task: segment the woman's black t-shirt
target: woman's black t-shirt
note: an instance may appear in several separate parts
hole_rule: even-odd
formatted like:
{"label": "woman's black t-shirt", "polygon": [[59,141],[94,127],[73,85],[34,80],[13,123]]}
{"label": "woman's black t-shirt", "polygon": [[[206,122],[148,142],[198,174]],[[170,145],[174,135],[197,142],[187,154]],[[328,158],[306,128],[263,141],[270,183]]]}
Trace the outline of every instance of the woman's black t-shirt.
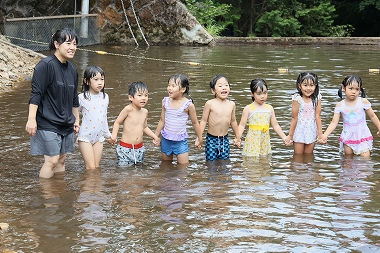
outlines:
{"label": "woman's black t-shirt", "polygon": [[75,121],[75,117],[72,112],[73,107],[79,107],[78,94],[78,73],[76,68],[71,62],[61,63],[54,54],[43,59],[35,66],[32,81],[32,90],[29,103],[37,105],[38,107],[36,118],[38,130],[45,130],[55,132],[62,135],[66,135],[71,133],[74,131],[73,126]]}

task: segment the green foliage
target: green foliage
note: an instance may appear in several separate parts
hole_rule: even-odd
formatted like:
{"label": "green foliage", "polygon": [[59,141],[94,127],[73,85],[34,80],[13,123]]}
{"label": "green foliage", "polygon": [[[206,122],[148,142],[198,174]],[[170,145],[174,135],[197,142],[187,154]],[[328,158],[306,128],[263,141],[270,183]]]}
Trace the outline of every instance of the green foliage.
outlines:
{"label": "green foliage", "polygon": [[[351,10],[348,10],[343,16],[341,8],[338,17],[335,5],[342,7],[347,6],[347,2],[343,0],[182,0],[189,10],[206,29],[212,36],[219,36],[222,34],[229,34],[232,36],[246,36],[255,37],[270,36],[277,37],[304,36],[325,37],[329,36],[340,37],[348,37],[355,31],[354,27],[355,23],[350,23],[343,17],[350,17]],[[354,5],[358,12],[365,9],[365,18],[373,17],[376,12],[369,10],[380,10],[380,0],[352,0],[350,6]],[[356,16],[354,22],[360,22],[363,18]],[[340,19],[340,23],[335,21]]]}
{"label": "green foliage", "polygon": [[240,18],[240,14],[231,12],[231,4],[222,4],[215,0],[184,0],[182,1],[186,6],[190,12],[206,29],[211,35],[216,36],[220,35],[221,32],[234,23],[234,21]]}
{"label": "green foliage", "polygon": [[366,7],[370,7],[369,8],[373,6],[378,10],[380,10],[380,0],[364,0],[360,1],[359,7],[361,11],[365,9]]}
{"label": "green foliage", "polygon": [[296,16],[302,24],[303,36],[330,36],[330,30],[329,30],[333,23],[335,8],[330,2],[323,2],[318,5],[307,7],[303,10],[297,11]]}
{"label": "green foliage", "polygon": [[336,26],[332,26],[330,29],[330,36],[333,37],[350,37],[353,32],[354,32],[355,28],[351,25],[338,25]]}
{"label": "green foliage", "polygon": [[281,3],[277,1],[273,1],[271,6],[269,6],[270,11],[265,12],[258,20],[255,25],[255,31],[258,36],[270,36],[279,37],[283,36],[287,37],[292,36],[322,36],[320,37],[330,36],[334,33],[349,35],[350,30],[344,30],[343,26],[333,28],[333,24],[335,15],[335,7],[328,0],[316,1],[301,1],[292,0],[288,1],[284,1]]}
{"label": "green foliage", "polygon": [[257,21],[256,26],[255,32],[261,36],[270,37],[270,36],[274,37],[289,36],[296,36],[300,35],[300,31],[301,25],[298,20],[292,17],[288,17],[283,11],[278,9],[279,10],[275,10],[267,12]]}

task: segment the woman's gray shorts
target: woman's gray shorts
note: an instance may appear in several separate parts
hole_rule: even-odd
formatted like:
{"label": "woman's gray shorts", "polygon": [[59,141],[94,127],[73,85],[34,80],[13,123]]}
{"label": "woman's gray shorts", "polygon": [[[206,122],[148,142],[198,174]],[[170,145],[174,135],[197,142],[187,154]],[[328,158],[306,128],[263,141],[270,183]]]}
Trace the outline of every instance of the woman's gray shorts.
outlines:
{"label": "woman's gray shorts", "polygon": [[64,136],[50,131],[41,130],[37,130],[36,134],[30,138],[30,154],[33,156],[41,155],[54,156],[74,151],[74,133],[69,134]]}

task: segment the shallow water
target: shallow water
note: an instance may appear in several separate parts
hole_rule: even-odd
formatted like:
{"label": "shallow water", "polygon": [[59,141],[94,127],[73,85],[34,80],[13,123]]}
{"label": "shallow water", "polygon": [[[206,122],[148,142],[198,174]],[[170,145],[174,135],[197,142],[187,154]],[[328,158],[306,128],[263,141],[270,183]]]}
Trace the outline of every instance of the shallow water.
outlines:
{"label": "shallow water", "polygon": [[[241,149],[232,147],[230,162],[206,163],[203,151],[194,148],[195,134],[189,123],[190,165],[184,166],[161,162],[159,149],[145,137],[147,151],[144,166],[119,169],[115,164],[115,147],[106,144],[100,171],[86,171],[78,150],[68,155],[67,172],[48,180],[39,180],[38,173],[43,161],[42,157],[29,157],[29,138],[24,130],[26,123],[30,83],[19,84],[12,93],[0,94],[1,113],[0,146],[0,221],[11,225],[7,231],[0,230],[0,250],[11,249],[17,252],[269,252],[380,252],[379,140],[374,125],[368,121],[375,140],[371,160],[341,156],[338,151],[338,138],[341,126],[336,129],[326,145],[317,145],[314,156],[293,156],[293,148],[284,146],[271,128],[271,136],[273,156],[254,159],[241,159]],[[238,121],[244,106],[250,103],[249,82],[256,77],[264,78],[269,86],[268,103],[274,106],[278,121],[286,132],[289,128],[292,95],[295,89],[295,80],[299,72],[312,69],[319,77],[323,99],[322,117],[324,130],[330,122],[334,106],[339,100],[335,93],[345,74],[361,75],[369,99],[376,113],[379,109],[379,74],[369,73],[368,69],[379,67],[380,55],[378,46],[273,46],[166,47],[135,48],[131,47],[94,46],[78,50],[73,61],[81,74],[88,64],[101,66],[106,72],[106,91],[110,97],[109,119],[110,127],[122,108],[127,104],[127,85],[134,81],[143,81],[149,85],[149,126],[154,130],[159,119],[162,99],[166,94],[167,78],[174,73],[183,73],[189,76],[191,93],[200,119],[203,104],[213,97],[208,85],[210,79],[217,73],[226,74],[231,84],[230,99],[236,102]],[[108,55],[94,54],[95,50],[107,51]],[[201,62],[200,66],[188,65],[188,61]],[[289,72],[279,73],[276,68],[287,68]]]}

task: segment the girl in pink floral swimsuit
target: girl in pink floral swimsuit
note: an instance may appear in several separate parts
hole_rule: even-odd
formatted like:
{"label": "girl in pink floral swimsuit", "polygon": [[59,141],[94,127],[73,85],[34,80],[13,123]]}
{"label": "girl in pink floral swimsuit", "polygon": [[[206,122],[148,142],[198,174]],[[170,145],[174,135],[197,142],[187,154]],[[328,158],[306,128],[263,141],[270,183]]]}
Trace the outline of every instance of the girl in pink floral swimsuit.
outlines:
{"label": "girl in pink floral swimsuit", "polygon": [[369,101],[365,97],[365,93],[362,84],[361,78],[355,75],[351,75],[344,78],[337,95],[342,98],[342,90],[345,94],[346,98],[337,104],[334,111],[334,115],[332,121],[321,138],[322,143],[327,143],[327,138],[333,131],[339,122],[340,114],[342,114],[343,122],[343,130],[340,136],[340,151],[345,153],[347,155],[360,155],[364,157],[369,157],[372,149],[373,141],[373,137],[366,123],[366,113],[378,129],[377,135],[380,136],[380,122],[373,110]]}

